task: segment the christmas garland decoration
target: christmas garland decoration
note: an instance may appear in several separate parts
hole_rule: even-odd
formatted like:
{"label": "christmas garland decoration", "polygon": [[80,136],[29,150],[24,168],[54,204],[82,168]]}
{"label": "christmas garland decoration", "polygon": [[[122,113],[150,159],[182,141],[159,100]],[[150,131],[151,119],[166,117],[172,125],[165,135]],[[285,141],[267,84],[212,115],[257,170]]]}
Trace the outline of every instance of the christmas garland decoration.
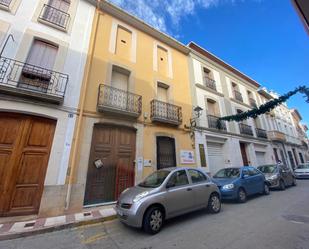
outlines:
{"label": "christmas garland decoration", "polygon": [[217,124],[218,129],[221,129],[222,123],[221,121],[229,121],[227,122],[234,121],[239,122],[245,120],[249,118],[253,118],[253,119],[260,115],[264,114],[272,110],[279,105],[285,102],[292,96],[299,92],[305,95],[304,98],[306,98],[306,102],[309,103],[309,88],[305,86],[299,86],[293,90],[277,98],[273,99],[266,103],[261,105],[257,108],[254,108],[250,110],[234,115],[225,116],[218,119]]}

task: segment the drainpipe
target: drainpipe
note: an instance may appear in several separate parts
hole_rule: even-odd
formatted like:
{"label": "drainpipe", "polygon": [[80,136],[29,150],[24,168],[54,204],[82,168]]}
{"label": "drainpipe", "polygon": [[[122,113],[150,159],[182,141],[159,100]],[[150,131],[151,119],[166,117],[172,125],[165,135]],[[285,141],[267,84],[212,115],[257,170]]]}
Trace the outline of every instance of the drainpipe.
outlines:
{"label": "drainpipe", "polygon": [[66,195],[65,206],[65,210],[69,209],[70,202],[74,177],[74,174],[77,157],[77,153],[79,142],[81,130],[82,122],[83,118],[86,95],[88,84],[90,78],[90,74],[89,72],[92,67],[93,59],[94,48],[97,35],[98,26],[99,18],[99,5],[101,1],[102,0],[98,0],[97,3],[95,17],[94,15],[95,23],[95,27],[93,30],[94,34],[91,46],[90,57],[88,62],[86,66],[84,81],[83,80],[81,91],[80,112],[78,117],[77,124],[75,131],[75,138],[73,141],[72,151],[71,156],[71,160],[69,168],[69,178],[68,187]]}

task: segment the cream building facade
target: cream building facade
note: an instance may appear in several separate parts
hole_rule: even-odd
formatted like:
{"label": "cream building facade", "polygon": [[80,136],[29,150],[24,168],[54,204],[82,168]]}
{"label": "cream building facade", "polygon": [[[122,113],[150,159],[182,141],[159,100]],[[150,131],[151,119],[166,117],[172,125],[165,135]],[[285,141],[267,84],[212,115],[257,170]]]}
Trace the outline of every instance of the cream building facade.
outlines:
{"label": "cream building facade", "polygon": [[0,5],[0,47],[2,51],[0,62],[0,191],[6,193],[0,196],[0,216],[24,215],[28,214],[51,215],[63,212],[66,189],[65,183],[81,87],[88,50],[95,7],[86,1],[80,0],[69,1],[51,0],[1,0]]}

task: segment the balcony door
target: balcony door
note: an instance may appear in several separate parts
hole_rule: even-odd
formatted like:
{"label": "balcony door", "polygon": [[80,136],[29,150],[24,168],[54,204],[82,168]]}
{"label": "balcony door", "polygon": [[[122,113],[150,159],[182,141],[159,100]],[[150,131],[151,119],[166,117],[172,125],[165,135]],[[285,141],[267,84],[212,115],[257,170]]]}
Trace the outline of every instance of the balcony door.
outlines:
{"label": "balcony door", "polygon": [[52,90],[52,84],[54,79],[52,77],[52,70],[54,66],[56,57],[58,51],[58,47],[52,44],[39,40],[34,40],[30,50],[25,64],[22,69],[21,76],[19,82],[18,87],[26,88],[31,90],[45,93]]}
{"label": "balcony door", "polygon": [[173,138],[161,136],[160,136],[158,137],[157,138],[157,169],[161,169],[171,167],[176,167],[176,160],[175,143],[175,139]]}
{"label": "balcony door", "polygon": [[130,73],[128,70],[115,66],[113,66],[112,74],[111,79],[111,85],[113,88],[109,97],[111,102],[111,106],[113,106],[122,110],[128,110],[130,101],[128,93],[129,81]]}
{"label": "balcony door", "polygon": [[241,154],[244,166],[248,166],[249,164],[249,163],[246,150],[246,144],[241,142],[240,141],[240,146]]}
{"label": "balcony door", "polygon": [[162,101],[160,102],[164,102],[158,106],[160,106],[160,109],[157,111],[161,112],[158,114],[164,119],[169,119],[169,113],[173,111],[171,110],[169,110],[169,106],[167,105],[168,101],[168,85],[159,82],[157,86],[157,100]]}

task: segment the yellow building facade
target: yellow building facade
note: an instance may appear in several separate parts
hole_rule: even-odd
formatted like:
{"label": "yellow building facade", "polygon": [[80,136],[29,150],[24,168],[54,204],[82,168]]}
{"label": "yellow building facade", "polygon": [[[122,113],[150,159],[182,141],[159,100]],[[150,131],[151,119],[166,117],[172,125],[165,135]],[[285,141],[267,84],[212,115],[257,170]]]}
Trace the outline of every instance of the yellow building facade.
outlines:
{"label": "yellow building facade", "polygon": [[195,166],[195,157],[189,131],[184,126],[189,125],[192,114],[192,108],[189,78],[188,59],[189,49],[175,40],[149,26],[143,22],[112,5],[104,1],[97,10],[93,24],[92,36],[87,65],[80,101],[80,113],[75,132],[75,142],[71,154],[71,164],[68,176],[69,189],[67,199],[67,205],[70,210],[79,210],[84,206],[113,203],[124,189],[140,181],[147,175],[157,169],[173,166]]}

